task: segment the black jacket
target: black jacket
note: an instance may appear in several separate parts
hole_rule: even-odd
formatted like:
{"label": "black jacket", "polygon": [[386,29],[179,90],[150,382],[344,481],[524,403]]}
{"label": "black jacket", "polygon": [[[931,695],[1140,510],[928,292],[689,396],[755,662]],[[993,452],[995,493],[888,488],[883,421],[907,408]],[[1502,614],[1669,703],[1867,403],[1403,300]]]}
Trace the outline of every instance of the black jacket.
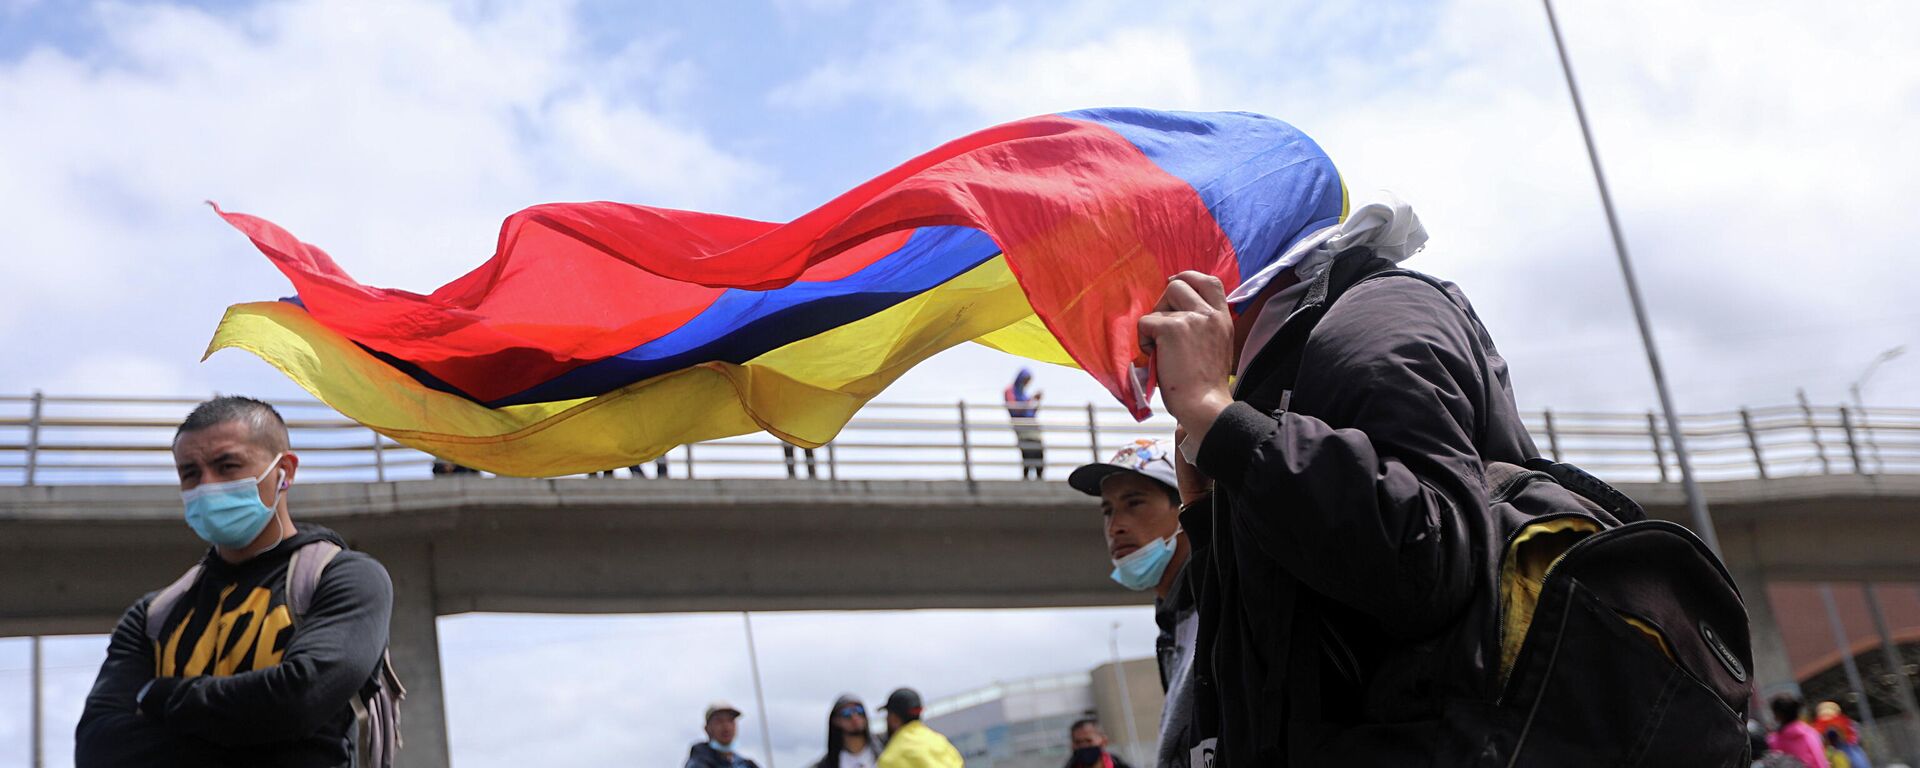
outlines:
{"label": "black jacket", "polygon": [[[161,634],[172,658],[160,659],[145,630],[152,592],[136,601],[118,622],[76,731],[75,764],[81,768],[128,766],[275,766],[331,768],[348,765],[354,718],[349,700],[368,682],[387,643],[393,588],[384,567],[365,554],[344,549],[320,575],[307,616],[290,629],[286,591],[288,559],[294,549],[315,539],[344,540],[324,527],[300,524],[294,537],[243,563],[229,564],[209,549],[200,578],[179,600]],[[136,696],[151,682],[140,713],[136,713]]]}
{"label": "black jacket", "polygon": [[704,741],[691,746],[685,768],[754,768],[758,768],[755,762],[737,753],[724,753],[713,748]]}
{"label": "black jacket", "polygon": [[1215,735],[1218,766],[1433,765],[1468,747],[1450,742],[1442,719],[1450,702],[1491,699],[1498,663],[1493,572],[1503,542],[1487,509],[1481,459],[1518,462],[1537,453],[1516,412],[1503,362],[1458,293],[1407,275],[1366,278],[1391,266],[1360,251],[1337,258],[1238,381],[1235,402],[1206,432],[1196,466],[1216,482],[1211,499],[1189,506],[1181,518],[1195,549],[1188,568],[1200,613],[1195,671],[1197,736]]}

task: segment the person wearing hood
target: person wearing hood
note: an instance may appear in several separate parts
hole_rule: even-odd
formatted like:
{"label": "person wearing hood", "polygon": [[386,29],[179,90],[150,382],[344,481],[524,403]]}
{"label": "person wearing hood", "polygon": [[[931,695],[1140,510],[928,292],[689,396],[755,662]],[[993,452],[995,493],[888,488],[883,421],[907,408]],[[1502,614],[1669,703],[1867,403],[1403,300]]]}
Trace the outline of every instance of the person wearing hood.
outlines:
{"label": "person wearing hood", "polygon": [[1033,376],[1031,369],[1023,368],[1018,371],[1013,383],[1002,393],[1022,459],[1022,479],[1042,480],[1045,468],[1044,444],[1037,416],[1043,394],[1037,390],[1028,392]]}
{"label": "person wearing hood", "polygon": [[875,768],[879,758],[880,750],[869,729],[868,713],[862,701],[850,693],[837,698],[829,712],[827,724],[827,745],[825,754],[814,764],[815,768]]}
{"label": "person wearing hood", "polygon": [[[1105,462],[1080,466],[1069,475],[1067,484],[1083,493],[1100,498],[1106,544],[1113,567],[1110,577],[1121,586],[1137,592],[1151,591],[1155,594],[1156,652],[1164,698],[1156,764],[1162,768],[1186,768],[1192,747],[1193,665],[1198,619],[1191,589],[1187,588],[1186,563],[1192,547],[1180,525],[1181,501],[1172,441],[1139,438]],[[1082,730],[1076,726],[1073,737],[1078,748]],[[1086,721],[1094,732],[1099,733],[1098,722]]]}
{"label": "person wearing hood", "polygon": [[1196,652],[1196,765],[1268,766],[1441,764],[1472,735],[1452,732],[1448,701],[1488,699],[1500,652],[1494,622],[1473,620],[1496,608],[1481,599],[1499,552],[1482,472],[1486,461],[1521,463],[1539,455],[1517,414],[1504,361],[1457,287],[1395,267],[1425,244],[1426,234],[1408,205],[1391,196],[1356,209],[1337,224],[1282,237],[1281,254],[1229,293],[1217,277],[1190,271],[1171,277],[1157,305],[1136,326],[1166,406],[1178,425],[1183,528],[1194,544],[1188,563],[1200,615]]}
{"label": "person wearing hood", "polygon": [[[340,535],[317,525],[293,523],[287,498],[300,464],[281,416],[268,404],[248,398],[227,396],[200,403],[177,429],[172,450],[181,487],[186,525],[210,546],[200,562],[173,586],[134,601],[117,624],[76,730],[75,763],[82,768],[125,766],[351,766],[356,727],[354,698],[375,682],[387,646],[393,596],[388,572],[373,557],[347,549]],[[330,552],[303,606],[290,606],[290,563],[295,553],[315,551],[313,543]]]}
{"label": "person wearing hood", "polygon": [[685,768],[758,768],[755,762],[737,752],[733,747],[738,731],[737,719],[742,715],[739,709],[724,701],[715,701],[707,707],[703,721],[707,740],[691,745]]}

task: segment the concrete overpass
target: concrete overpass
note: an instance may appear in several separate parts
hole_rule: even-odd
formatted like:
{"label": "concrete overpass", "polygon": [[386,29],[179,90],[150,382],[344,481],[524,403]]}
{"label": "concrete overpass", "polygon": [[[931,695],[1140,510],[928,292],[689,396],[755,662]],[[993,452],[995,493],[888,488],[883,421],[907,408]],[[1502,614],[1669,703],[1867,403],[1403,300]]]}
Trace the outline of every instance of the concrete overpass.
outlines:
{"label": "concrete overpass", "polygon": [[[291,500],[297,518],[333,527],[386,564],[396,583],[393,651],[409,685],[406,765],[445,765],[447,751],[434,618],[464,612],[631,613],[702,610],[770,610],[1077,606],[1140,603],[1141,597],[1110,585],[1091,501],[1060,484],[1004,481],[531,480],[471,477],[441,480],[296,485]],[[165,583],[197,557],[202,547],[181,525],[174,487],[89,485],[0,488],[0,635],[106,632],[134,598]],[[1794,680],[1761,585],[1768,580],[1920,580],[1920,476],[1826,475],[1706,484],[1727,560],[1749,597],[1762,683]],[[1677,483],[1622,486],[1657,517],[1681,521],[1686,513]]]}

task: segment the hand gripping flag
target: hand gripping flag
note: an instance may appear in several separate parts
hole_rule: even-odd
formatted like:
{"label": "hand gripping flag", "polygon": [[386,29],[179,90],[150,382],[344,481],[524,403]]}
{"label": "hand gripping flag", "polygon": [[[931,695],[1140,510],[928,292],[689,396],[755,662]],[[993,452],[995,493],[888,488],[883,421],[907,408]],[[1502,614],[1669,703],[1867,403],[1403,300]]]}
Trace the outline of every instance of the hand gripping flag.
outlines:
{"label": "hand gripping flag", "polygon": [[1284,122],[1253,114],[1101,109],[1036,117],[989,128],[938,147],[785,224],[611,202],[543,204],[515,213],[503,223],[493,258],[428,295],[354,282],[328,255],[262,218],[221,211],[294,283],[295,298],[230,307],[207,352],[234,346],[256,354],[345,415],[404,444],[458,463],[507,475],[539,476],[577,473],[641,463],[682,444],[759,431],[805,447],[825,444],[868,401],[915,364],[958,343],[973,341],[1031,359],[1081,367],[1144,419],[1150,390],[1130,373],[1139,353],[1135,322],[1154,305],[1170,275],[1189,269],[1217,275],[1230,290],[1306,235],[1339,222],[1347,201],[1331,159],[1308,137]]}

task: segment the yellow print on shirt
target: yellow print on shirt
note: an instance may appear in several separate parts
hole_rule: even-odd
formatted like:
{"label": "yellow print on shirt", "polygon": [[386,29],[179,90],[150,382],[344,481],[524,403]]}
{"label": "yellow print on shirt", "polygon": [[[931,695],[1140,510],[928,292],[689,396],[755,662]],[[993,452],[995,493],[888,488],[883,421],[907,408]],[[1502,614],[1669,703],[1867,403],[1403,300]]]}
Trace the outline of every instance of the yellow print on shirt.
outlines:
{"label": "yellow print on shirt", "polygon": [[[290,614],[286,605],[271,606],[271,591],[264,587],[254,587],[242,602],[229,609],[220,610],[202,629],[184,666],[178,664],[178,653],[184,635],[194,623],[194,613],[190,610],[163,645],[158,660],[158,675],[165,677],[222,676],[274,666],[281,661],[284,649],[278,648],[280,635],[291,625]],[[232,584],[220,592],[216,606],[226,606],[235,588]]]}

